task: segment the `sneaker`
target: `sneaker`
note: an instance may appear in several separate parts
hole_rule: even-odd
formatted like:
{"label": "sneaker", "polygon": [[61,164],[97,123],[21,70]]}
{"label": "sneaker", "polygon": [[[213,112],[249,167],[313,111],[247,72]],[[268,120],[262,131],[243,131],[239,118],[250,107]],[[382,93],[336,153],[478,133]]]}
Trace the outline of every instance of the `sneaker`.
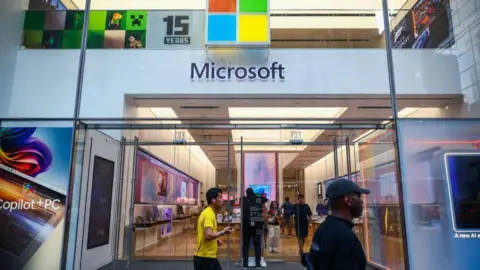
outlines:
{"label": "sneaker", "polygon": [[284,235],[279,236],[282,238],[285,238]]}
{"label": "sneaker", "polygon": [[271,247],[269,247],[268,250],[270,253],[273,253],[273,248]]}
{"label": "sneaker", "polygon": [[273,248],[273,253],[278,253],[277,249],[275,248]]}
{"label": "sneaker", "polygon": [[288,238],[291,238],[292,236],[293,235],[289,235]]}
{"label": "sneaker", "polygon": [[244,269],[248,269],[249,268],[248,263],[243,263],[242,268]]}
{"label": "sneaker", "polygon": [[258,265],[254,268],[257,269],[261,269],[262,268],[261,265]]}

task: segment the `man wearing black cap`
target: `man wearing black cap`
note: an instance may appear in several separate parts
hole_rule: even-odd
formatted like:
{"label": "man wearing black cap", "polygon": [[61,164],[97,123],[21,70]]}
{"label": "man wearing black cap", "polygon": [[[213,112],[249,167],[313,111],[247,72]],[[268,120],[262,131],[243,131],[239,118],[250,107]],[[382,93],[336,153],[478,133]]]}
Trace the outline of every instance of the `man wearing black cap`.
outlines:
{"label": "man wearing black cap", "polygon": [[353,231],[353,219],[361,216],[363,211],[363,204],[362,195],[371,193],[369,190],[360,188],[355,182],[345,179],[336,179],[328,186],[326,194],[331,209],[331,213],[319,227],[315,233],[312,242],[310,253],[311,262],[315,270],[325,269],[332,270],[366,270],[366,258],[361,244],[357,237]]}

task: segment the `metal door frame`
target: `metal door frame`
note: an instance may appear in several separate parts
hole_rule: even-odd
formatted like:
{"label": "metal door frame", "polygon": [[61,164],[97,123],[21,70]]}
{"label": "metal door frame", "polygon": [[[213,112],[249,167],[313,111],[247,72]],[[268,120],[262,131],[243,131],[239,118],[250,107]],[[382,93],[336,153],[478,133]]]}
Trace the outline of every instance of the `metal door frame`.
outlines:
{"label": "metal door frame", "polygon": [[[133,163],[130,186],[131,191],[129,201],[129,215],[128,226],[124,223],[115,225],[116,237],[113,250],[114,254],[114,264],[121,260],[118,256],[119,252],[119,238],[125,235],[119,235],[120,230],[120,226],[125,226],[126,231],[126,247],[124,244],[123,254],[126,259],[128,268],[131,262],[142,261],[164,261],[155,259],[135,259],[133,247],[133,228],[134,220],[133,213],[135,202],[135,184],[137,172],[137,164],[136,152],[142,146],[165,146],[212,145],[227,146],[228,160],[229,167],[228,174],[228,187],[227,191],[229,198],[232,193],[231,184],[230,155],[231,153],[230,146],[240,146],[240,154],[243,158],[244,151],[243,146],[253,145],[254,146],[265,146],[272,145],[279,146],[294,145],[301,146],[320,145],[324,146],[329,145],[333,146],[334,156],[335,176],[338,177],[338,152],[337,154],[338,142],[334,139],[330,142],[303,142],[299,144],[295,144],[288,142],[245,142],[242,137],[237,141],[205,141],[178,143],[173,141],[169,142],[151,141],[141,141],[135,136],[133,140],[127,140],[123,135],[121,141],[120,158],[121,172],[119,175],[119,183],[122,187],[121,194],[119,191],[119,208],[114,218],[119,222],[121,221],[121,212],[128,209],[121,209],[124,179],[124,166],[127,165],[126,152],[126,146],[133,146]],[[84,124],[86,129],[121,130],[143,129],[152,130],[157,129],[162,130],[183,129],[212,130],[225,129],[270,130],[272,129],[291,130],[335,129],[342,130],[347,129],[351,130],[356,129],[386,129],[387,124],[312,124],[304,125],[276,124],[268,125],[262,124],[240,125],[222,125],[200,124],[191,125],[151,124],[113,124],[109,123],[91,124]],[[242,180],[244,176],[244,163],[242,158],[240,162],[241,177],[240,182],[240,191],[239,198],[243,197],[243,192],[245,188]],[[227,239],[227,262],[228,267],[232,263],[230,253],[230,236]],[[345,139],[346,148],[348,149],[355,143]],[[240,235],[240,249],[242,246],[243,238]],[[297,186],[300,182],[300,178],[297,176]],[[243,212],[241,212],[241,223],[243,220]],[[351,164],[347,164],[349,173]],[[240,199],[241,207],[243,206],[243,201]],[[347,155],[350,156],[350,151],[347,151]],[[127,182],[126,188],[130,187]],[[278,121],[283,119],[275,119]],[[240,229],[242,225],[240,222]]]}

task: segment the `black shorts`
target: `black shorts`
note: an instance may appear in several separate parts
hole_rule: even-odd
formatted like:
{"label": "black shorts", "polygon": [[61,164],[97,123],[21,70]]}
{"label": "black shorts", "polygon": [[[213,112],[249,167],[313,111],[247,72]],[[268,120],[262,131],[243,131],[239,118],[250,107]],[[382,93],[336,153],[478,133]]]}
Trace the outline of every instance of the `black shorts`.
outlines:
{"label": "black shorts", "polygon": [[194,256],[194,261],[193,259],[194,265],[194,270],[222,270],[222,268],[218,260],[218,259],[211,258],[207,258]]}
{"label": "black shorts", "polygon": [[306,226],[295,226],[295,230],[296,232],[297,238],[307,238],[308,236],[308,226],[304,227]]}

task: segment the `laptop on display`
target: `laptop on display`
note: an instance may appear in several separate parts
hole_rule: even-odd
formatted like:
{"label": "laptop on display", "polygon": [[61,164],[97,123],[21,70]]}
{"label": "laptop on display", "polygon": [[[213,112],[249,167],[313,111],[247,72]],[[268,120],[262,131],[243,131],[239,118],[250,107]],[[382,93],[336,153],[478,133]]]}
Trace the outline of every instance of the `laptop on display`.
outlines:
{"label": "laptop on display", "polygon": [[64,216],[66,195],[65,191],[47,185],[39,182],[35,179],[10,168],[0,164],[0,261],[2,265],[2,269],[23,269],[29,261],[57,226]]}

